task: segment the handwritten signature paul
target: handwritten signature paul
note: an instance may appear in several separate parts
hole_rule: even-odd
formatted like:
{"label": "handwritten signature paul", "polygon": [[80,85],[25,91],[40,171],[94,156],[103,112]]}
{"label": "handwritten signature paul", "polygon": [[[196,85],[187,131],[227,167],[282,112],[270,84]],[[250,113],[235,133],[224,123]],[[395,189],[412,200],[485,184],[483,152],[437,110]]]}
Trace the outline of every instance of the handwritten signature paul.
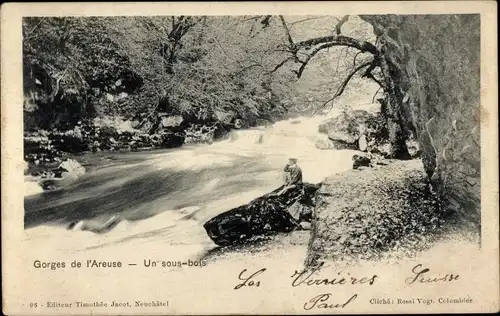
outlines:
{"label": "handwritten signature paul", "polygon": [[356,294],[352,295],[348,300],[342,303],[334,303],[330,301],[330,299],[332,295],[331,293],[324,293],[314,297],[308,301],[303,306],[304,310],[310,310],[314,308],[321,309],[346,308],[345,307],[356,299],[358,295]]}

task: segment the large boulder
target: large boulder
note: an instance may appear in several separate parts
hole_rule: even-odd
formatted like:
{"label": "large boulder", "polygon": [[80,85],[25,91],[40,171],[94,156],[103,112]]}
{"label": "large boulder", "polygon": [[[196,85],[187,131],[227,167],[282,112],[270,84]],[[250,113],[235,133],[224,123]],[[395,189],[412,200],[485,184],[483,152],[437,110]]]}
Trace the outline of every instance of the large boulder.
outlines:
{"label": "large boulder", "polygon": [[85,173],[85,169],[80,163],[73,159],[66,159],[59,165],[58,169],[66,170],[62,172],[67,172],[77,177],[82,175]]}
{"label": "large boulder", "polygon": [[362,130],[366,129],[364,126],[369,118],[373,117],[373,115],[366,111],[362,110],[355,110],[353,111],[345,111],[339,114],[339,115],[320,124],[318,129],[320,133],[327,134],[329,139],[333,142],[334,147],[337,149],[359,149],[358,140],[362,134]]}
{"label": "large boulder", "polygon": [[[46,163],[36,166],[36,168],[32,167],[29,175],[25,179],[25,194],[29,195],[39,193],[43,191],[50,191],[59,189],[72,183],[84,174],[85,174],[85,168],[74,159],[65,158],[61,163]],[[34,186],[35,182],[42,190],[34,190]]]}
{"label": "large boulder", "polygon": [[280,191],[281,187],[270,193],[256,199],[246,204],[221,214],[211,219],[203,225],[208,235],[217,245],[224,246],[242,242],[256,236],[272,234],[278,232],[288,232],[299,227],[301,219],[307,220],[308,216],[310,217],[311,211],[315,204],[315,194],[319,187],[319,185],[305,183],[303,191],[299,189],[290,190],[286,194],[279,196],[275,196],[269,195]]}
{"label": "large boulder", "polygon": [[227,138],[230,136],[229,133],[229,128],[225,127],[222,123],[219,122],[215,124],[215,129],[213,132],[213,139],[215,140]]}
{"label": "large boulder", "polygon": [[371,163],[371,159],[368,157],[364,155],[355,155],[352,157],[353,163],[353,169],[358,169],[361,167],[369,167]]}
{"label": "large boulder", "polygon": [[315,147],[319,149],[325,150],[330,149],[337,149],[333,141],[329,139],[317,139],[315,143]]}
{"label": "large boulder", "polygon": [[178,115],[174,115],[170,116],[166,115],[161,115],[161,120],[162,126],[166,128],[171,127],[178,127],[184,120],[182,116]]}
{"label": "large boulder", "polygon": [[37,165],[51,163],[60,163],[61,151],[55,148],[52,144],[52,142],[47,133],[41,131],[30,135],[25,135],[24,140],[24,156],[25,160],[28,164],[32,164]]}
{"label": "large boulder", "polygon": [[215,131],[217,130],[217,126],[212,125],[200,124],[192,124],[184,131],[185,135],[185,143],[188,144],[206,143],[210,144],[214,141],[215,137]]}

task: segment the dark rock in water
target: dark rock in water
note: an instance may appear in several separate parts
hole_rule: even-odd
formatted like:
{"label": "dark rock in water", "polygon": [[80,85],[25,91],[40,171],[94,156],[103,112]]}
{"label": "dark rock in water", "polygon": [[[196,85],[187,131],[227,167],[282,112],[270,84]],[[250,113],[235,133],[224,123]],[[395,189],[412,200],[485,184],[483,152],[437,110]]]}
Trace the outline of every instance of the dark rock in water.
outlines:
{"label": "dark rock in water", "polygon": [[352,159],[353,159],[353,169],[357,169],[360,167],[364,166],[369,167],[371,162],[371,160],[369,157],[358,155],[354,155]]}
{"label": "dark rock in water", "polygon": [[213,139],[221,139],[226,137],[229,133],[228,129],[224,127],[224,125],[220,123],[217,123],[215,127],[215,129],[213,133]]}
{"label": "dark rock in water", "polygon": [[233,128],[235,129],[239,129],[247,127],[244,121],[240,119],[235,119],[233,123]]}
{"label": "dark rock in water", "polygon": [[62,174],[65,172],[68,172],[68,170],[64,168],[59,166],[58,168],[54,169],[52,169],[53,174],[54,172],[54,177],[57,178],[62,178]]}
{"label": "dark rock in water", "polygon": [[57,134],[50,134],[49,139],[54,149],[57,150],[71,153],[75,153],[82,152],[88,149],[87,144],[80,138],[73,135]]}
{"label": "dark rock in water", "polygon": [[44,191],[49,191],[56,190],[58,186],[57,185],[58,182],[53,179],[45,179],[42,181],[40,181],[39,185],[41,186]]}
{"label": "dark rock in water", "polygon": [[[303,189],[294,189],[281,196],[273,196],[267,194],[252,201],[246,204],[221,214],[211,219],[203,225],[209,236],[217,245],[224,246],[240,242],[255,236],[271,234],[277,232],[288,232],[299,227],[299,222],[295,220],[288,211],[288,208],[297,202],[303,205],[305,209],[311,210],[315,203],[315,194],[319,187],[319,185],[304,183]],[[279,192],[282,188],[281,187],[271,192],[271,194]],[[310,216],[310,212],[306,212],[305,217]],[[303,219],[303,215],[299,220]]]}
{"label": "dark rock in water", "polygon": [[330,138],[333,147],[336,149],[340,150],[345,149],[349,149],[354,150],[358,149],[356,142],[350,143],[340,140],[331,140]]}
{"label": "dark rock in water", "polygon": [[164,136],[161,146],[165,148],[173,148],[182,146],[184,142],[185,138],[185,136],[181,134],[177,133],[169,133]]}

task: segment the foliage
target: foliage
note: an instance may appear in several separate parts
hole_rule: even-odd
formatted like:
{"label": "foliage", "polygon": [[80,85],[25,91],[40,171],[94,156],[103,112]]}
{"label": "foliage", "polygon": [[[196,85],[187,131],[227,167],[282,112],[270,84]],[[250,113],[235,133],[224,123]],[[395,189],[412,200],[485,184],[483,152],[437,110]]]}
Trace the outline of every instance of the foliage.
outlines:
{"label": "foliage", "polygon": [[[269,57],[273,58],[271,39],[279,38],[279,28],[266,32],[260,32],[254,26],[259,17],[248,19],[244,17],[214,17],[166,16],[162,17],[100,17],[24,18],[23,23],[25,122],[28,130],[42,128],[71,129],[82,119],[106,115],[123,116],[130,119],[151,119],[159,113],[170,115],[181,115],[192,121],[221,121],[221,117],[244,118],[254,123],[256,119],[282,115],[286,110],[280,105],[289,93],[289,88],[280,76],[269,73]],[[250,34],[251,40],[243,41]]]}

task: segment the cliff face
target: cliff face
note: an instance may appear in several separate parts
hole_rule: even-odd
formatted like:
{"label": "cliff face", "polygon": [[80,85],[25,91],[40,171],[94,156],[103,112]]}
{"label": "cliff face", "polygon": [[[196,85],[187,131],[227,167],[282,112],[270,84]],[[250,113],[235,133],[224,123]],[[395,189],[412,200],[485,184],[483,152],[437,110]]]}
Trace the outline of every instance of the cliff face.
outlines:
{"label": "cliff face", "polygon": [[424,168],[435,189],[442,193],[448,202],[450,209],[458,212],[477,223],[480,223],[480,16],[471,14],[467,15],[362,16],[363,19],[371,24],[377,37],[377,46],[389,67],[391,76],[396,84],[401,101],[400,106],[403,127],[414,132],[422,147]]}

